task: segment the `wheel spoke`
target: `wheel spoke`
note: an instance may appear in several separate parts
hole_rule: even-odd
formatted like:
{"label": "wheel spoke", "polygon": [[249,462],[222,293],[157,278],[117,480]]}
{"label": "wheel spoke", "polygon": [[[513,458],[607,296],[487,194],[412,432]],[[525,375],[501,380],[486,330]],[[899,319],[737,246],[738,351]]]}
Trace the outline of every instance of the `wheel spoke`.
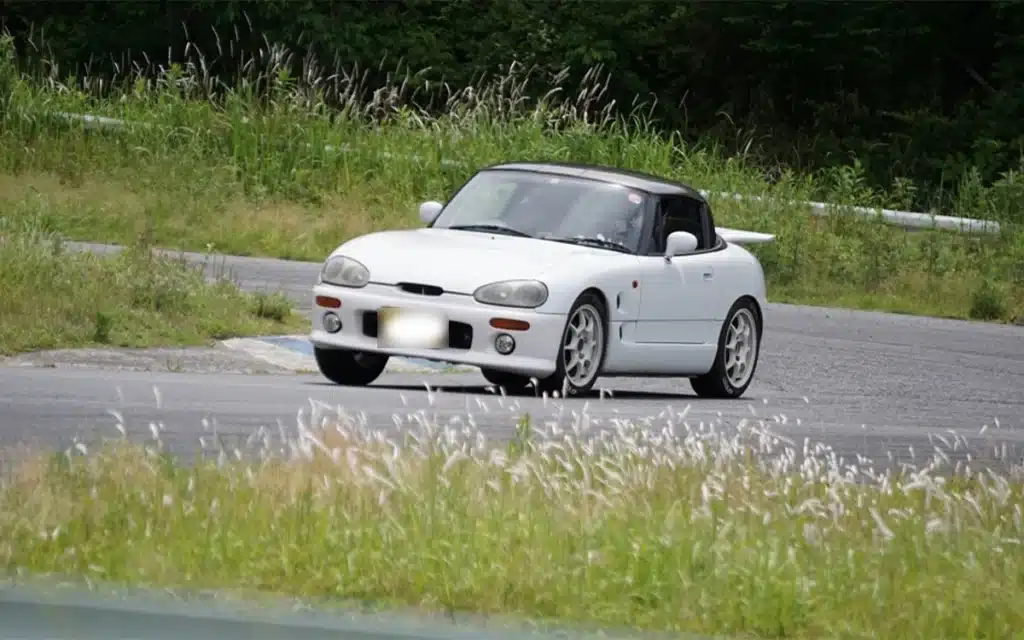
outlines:
{"label": "wheel spoke", "polygon": [[563,371],[570,382],[577,386],[584,386],[590,382],[596,374],[603,346],[603,326],[597,310],[589,305],[583,305],[576,310],[568,322],[569,334],[563,347],[562,354]]}
{"label": "wheel spoke", "polygon": [[756,351],[756,344],[757,340],[752,313],[749,309],[741,309],[734,315],[729,324],[724,343],[723,359],[725,364],[725,374],[731,384],[738,387],[746,384],[752,371],[753,358]]}
{"label": "wheel spoke", "polygon": [[572,371],[578,366],[580,361],[577,352],[573,351],[571,354],[569,362],[565,366],[566,372],[568,375]]}

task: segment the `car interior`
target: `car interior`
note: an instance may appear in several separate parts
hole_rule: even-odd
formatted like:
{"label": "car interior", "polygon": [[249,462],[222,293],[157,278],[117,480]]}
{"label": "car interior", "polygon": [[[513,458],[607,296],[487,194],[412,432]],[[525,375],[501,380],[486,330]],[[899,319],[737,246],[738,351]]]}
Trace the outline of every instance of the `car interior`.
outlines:
{"label": "car interior", "polygon": [[682,197],[664,197],[659,204],[659,213],[654,231],[655,241],[654,251],[659,254],[664,252],[669,234],[676,231],[686,231],[696,236],[698,242],[696,250],[704,250],[708,248],[701,217],[701,203],[693,199]]}

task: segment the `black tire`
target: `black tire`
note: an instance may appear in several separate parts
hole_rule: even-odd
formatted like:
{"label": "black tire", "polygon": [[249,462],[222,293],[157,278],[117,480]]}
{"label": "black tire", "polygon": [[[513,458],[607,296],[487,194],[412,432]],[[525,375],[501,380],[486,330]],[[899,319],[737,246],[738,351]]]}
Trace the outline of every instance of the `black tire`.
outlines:
{"label": "black tire", "polygon": [[[608,334],[607,309],[599,296],[592,292],[584,292],[576,300],[569,311],[556,356],[556,371],[545,379],[539,380],[538,389],[540,393],[546,392],[550,395],[557,393],[562,397],[576,397],[588,394],[600,376],[607,351]],[[600,330],[600,347],[601,351],[593,374],[582,384],[574,383],[568,376],[566,372],[566,353],[564,348],[570,333],[570,325],[574,316],[582,307],[589,307],[596,311]]]}
{"label": "black tire", "polygon": [[481,368],[481,373],[488,382],[498,387],[504,388],[506,392],[511,393],[522,391],[529,386],[531,381],[529,376],[497,370]]}
{"label": "black tire", "polygon": [[368,385],[377,379],[385,369],[389,359],[389,355],[342,349],[333,349],[314,347],[314,354],[320,372],[328,379],[336,384],[347,386],[364,386]]}
{"label": "black tire", "polygon": [[[741,397],[752,382],[759,359],[762,329],[757,308],[753,302],[748,299],[740,299],[732,306],[721,328],[715,361],[710,371],[704,375],[689,379],[691,387],[698,396],[706,398],[733,399]],[[726,368],[726,349],[730,326],[739,317],[743,317],[750,325],[754,340],[753,357],[743,383],[738,386],[731,380]]]}

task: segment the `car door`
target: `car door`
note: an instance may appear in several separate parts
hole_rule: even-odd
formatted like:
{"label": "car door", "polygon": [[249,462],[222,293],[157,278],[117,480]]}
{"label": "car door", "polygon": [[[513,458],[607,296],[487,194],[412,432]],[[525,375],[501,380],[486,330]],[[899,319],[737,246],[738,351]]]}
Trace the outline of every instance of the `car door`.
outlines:
{"label": "car door", "polygon": [[[640,304],[635,339],[638,343],[697,344],[717,339],[717,333],[713,327],[714,255],[708,251],[711,238],[706,227],[701,201],[684,195],[660,196],[650,239],[640,260]],[[698,238],[698,249],[692,254],[671,257],[668,261],[664,256],[667,236],[674,231],[688,231]]]}

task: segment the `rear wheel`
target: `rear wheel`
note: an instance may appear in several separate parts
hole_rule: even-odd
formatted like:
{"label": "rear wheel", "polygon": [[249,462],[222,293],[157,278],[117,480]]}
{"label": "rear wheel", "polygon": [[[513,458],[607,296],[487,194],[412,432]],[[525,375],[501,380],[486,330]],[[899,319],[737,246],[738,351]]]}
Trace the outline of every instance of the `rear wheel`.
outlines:
{"label": "rear wheel", "polygon": [[540,381],[539,390],[552,394],[556,392],[565,397],[579,396],[588,393],[597,381],[604,361],[606,346],[606,332],[605,307],[599,296],[590,292],[584,292],[574,303],[569,313],[556,358],[556,370],[554,374]]}
{"label": "rear wheel", "polygon": [[690,380],[692,388],[698,396],[712,398],[737,398],[743,395],[752,380],[759,359],[760,335],[757,320],[757,313],[753,303],[744,299],[736,302],[731,309],[721,330],[716,357],[712,368],[708,373]]}
{"label": "rear wheel", "polygon": [[389,359],[389,355],[342,349],[328,349],[314,346],[314,354],[320,372],[328,379],[337,384],[347,386],[366,386],[376,380],[384,370]]}

